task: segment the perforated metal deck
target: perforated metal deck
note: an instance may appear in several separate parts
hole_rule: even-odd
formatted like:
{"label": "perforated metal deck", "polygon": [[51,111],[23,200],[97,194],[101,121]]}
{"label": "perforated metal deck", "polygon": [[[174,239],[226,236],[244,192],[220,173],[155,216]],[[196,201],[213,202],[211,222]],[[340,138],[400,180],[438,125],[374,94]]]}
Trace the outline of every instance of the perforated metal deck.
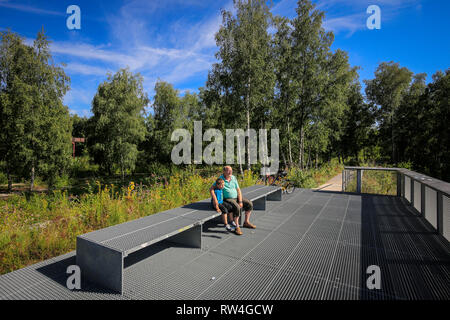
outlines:
{"label": "perforated metal deck", "polygon": [[[203,224],[202,249],[185,247],[164,241],[129,255],[125,260],[124,293],[120,295],[86,282],[82,282],[82,290],[70,291],[65,287],[67,276],[66,267],[75,263],[75,251],[58,257],[0,276],[0,299],[233,299],[450,299],[450,245],[415,209],[399,198],[389,196],[355,195],[299,189],[290,195],[283,195],[283,201],[269,201],[265,211],[254,211],[251,218],[258,229],[242,229],[245,235],[239,236],[226,232],[219,218]],[[369,290],[366,286],[368,275],[366,271],[369,265],[378,265],[381,271],[381,289]]]}

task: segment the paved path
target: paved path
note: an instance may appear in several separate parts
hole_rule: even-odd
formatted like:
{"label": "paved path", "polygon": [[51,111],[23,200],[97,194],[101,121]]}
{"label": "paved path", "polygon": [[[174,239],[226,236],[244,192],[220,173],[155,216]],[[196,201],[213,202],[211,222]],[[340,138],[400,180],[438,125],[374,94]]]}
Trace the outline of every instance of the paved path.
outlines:
{"label": "paved path", "polygon": [[339,174],[328,181],[324,184],[312,190],[331,191],[336,191],[341,192],[342,190],[342,173]]}

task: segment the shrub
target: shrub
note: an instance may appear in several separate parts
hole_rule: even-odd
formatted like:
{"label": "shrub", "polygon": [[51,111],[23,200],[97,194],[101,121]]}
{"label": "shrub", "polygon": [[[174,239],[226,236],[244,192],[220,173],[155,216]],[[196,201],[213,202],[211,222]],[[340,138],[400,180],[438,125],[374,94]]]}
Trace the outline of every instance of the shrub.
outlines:
{"label": "shrub", "polygon": [[6,184],[8,183],[7,176],[7,175],[2,172],[0,172],[0,184]]}

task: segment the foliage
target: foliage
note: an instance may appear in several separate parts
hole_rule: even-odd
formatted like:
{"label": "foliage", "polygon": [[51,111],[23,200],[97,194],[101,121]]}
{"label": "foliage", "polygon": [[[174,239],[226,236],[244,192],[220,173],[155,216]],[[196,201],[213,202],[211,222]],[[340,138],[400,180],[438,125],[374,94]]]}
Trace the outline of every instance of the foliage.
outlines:
{"label": "foliage", "polygon": [[[396,195],[397,191],[397,176],[396,172],[386,171],[367,170],[363,171],[361,192],[363,193],[385,195]],[[345,192],[356,192],[356,174],[357,173],[353,172],[352,178],[349,182],[346,188]]]}
{"label": "foliage", "polygon": [[[32,194],[28,198],[14,194],[7,200],[0,200],[1,219],[0,228],[0,274],[6,273],[24,266],[68,252],[75,249],[76,236],[91,231],[170,209],[194,202],[209,198],[208,188],[216,179],[217,175],[205,177],[187,174],[183,177],[179,174],[175,174],[166,180],[151,187],[143,188],[133,182],[121,188],[113,184],[103,185],[97,180],[93,185],[90,192],[78,197],[69,196],[65,191],[54,191],[51,195],[39,194]],[[241,188],[256,184],[257,176],[247,170],[243,177],[238,177]]]}
{"label": "foliage", "polygon": [[329,180],[331,178],[342,172],[343,168],[343,165],[338,163],[337,159],[333,159],[332,161],[324,163],[318,168],[313,168],[306,170],[302,169],[298,167],[293,167],[289,168],[287,178],[293,182],[296,187],[303,188],[315,188]]}
{"label": "foliage", "polygon": [[391,158],[393,162],[397,161],[397,135],[396,128],[394,124],[394,115],[400,105],[405,94],[409,86],[411,79],[413,73],[405,67],[401,68],[399,63],[389,62],[381,62],[375,73],[375,78],[371,80],[365,80],[366,88],[365,90],[368,100],[379,107],[376,114],[379,123],[380,139],[379,143],[385,146],[385,151],[391,151]]}
{"label": "foliage", "polygon": [[2,172],[0,172],[0,184],[7,184],[8,182],[8,180],[6,174],[5,174]]}
{"label": "foliage", "polygon": [[61,67],[54,64],[49,49],[49,42],[42,29],[38,34],[32,46],[27,46],[19,36],[8,31],[1,33],[0,62],[0,124],[2,128],[0,135],[0,148],[1,160],[6,162],[7,175],[30,176],[30,190],[34,187],[35,173],[39,174],[46,179],[51,187],[57,176],[67,168],[70,157],[70,150],[71,124],[67,107],[62,104],[62,100],[69,87],[70,80],[66,75]]}
{"label": "foliage", "polygon": [[93,101],[92,111],[94,115],[91,119],[91,134],[88,140],[91,154],[93,154],[95,160],[106,172],[111,173],[114,171],[114,167],[120,168],[123,178],[126,170],[133,170],[137,159],[138,151],[137,147],[139,143],[145,139],[146,131],[143,112],[149,101],[146,94],[143,90],[143,78],[138,74],[133,74],[127,69],[122,69],[113,75],[109,75],[107,81],[100,84]]}

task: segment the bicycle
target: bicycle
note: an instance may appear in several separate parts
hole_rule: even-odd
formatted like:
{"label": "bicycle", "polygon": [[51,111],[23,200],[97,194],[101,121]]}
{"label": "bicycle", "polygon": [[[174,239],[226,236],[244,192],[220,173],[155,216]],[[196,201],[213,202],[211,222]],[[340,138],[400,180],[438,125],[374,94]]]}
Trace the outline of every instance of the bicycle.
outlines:
{"label": "bicycle", "polygon": [[262,183],[266,185],[276,186],[280,186],[282,189],[282,193],[285,193],[290,194],[294,191],[295,187],[293,182],[286,178],[287,176],[287,172],[281,170],[275,175],[266,174],[268,175],[262,175],[257,181],[257,183]]}

